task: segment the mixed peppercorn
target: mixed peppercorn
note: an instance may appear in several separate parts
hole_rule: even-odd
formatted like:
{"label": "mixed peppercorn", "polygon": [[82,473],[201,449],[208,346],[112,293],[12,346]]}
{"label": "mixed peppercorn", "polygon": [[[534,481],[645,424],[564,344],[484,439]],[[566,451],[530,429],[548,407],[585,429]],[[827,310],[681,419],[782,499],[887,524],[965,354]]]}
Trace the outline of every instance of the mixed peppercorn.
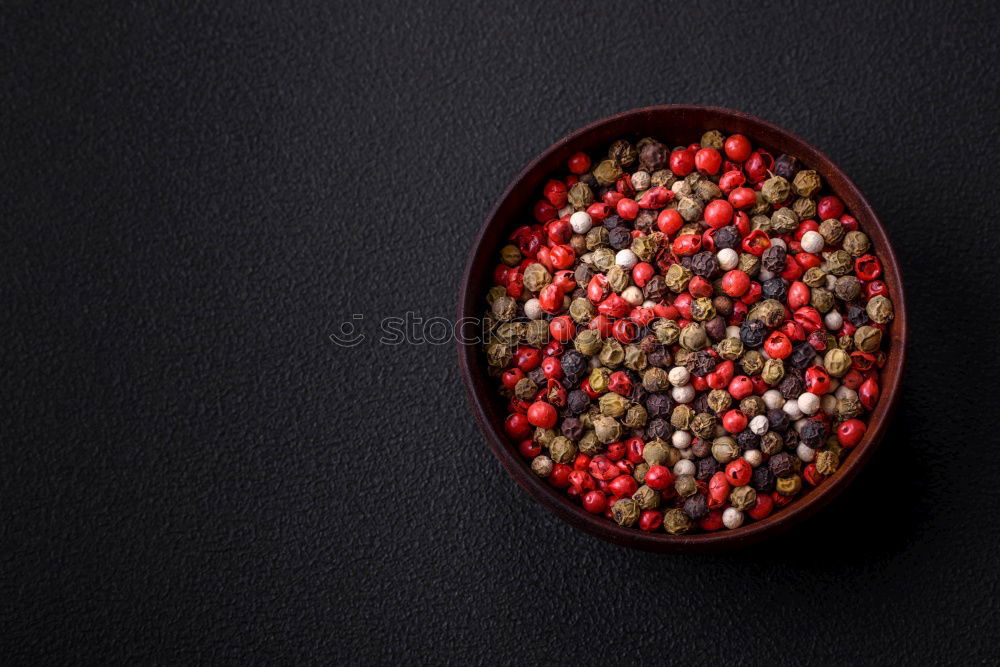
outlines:
{"label": "mixed peppercorn", "polygon": [[489,295],[487,361],[509,403],[505,430],[534,472],[594,514],[602,514],[623,526],[673,534],[734,528],[766,517],[799,497],[804,487],[821,485],[866,434],[865,415],[875,408],[893,308],[872,243],[835,194],[825,193],[819,174],[790,155],[773,156],[744,137],[709,130],[698,143],[671,148],[652,138],[615,141],[599,160],[580,152],[568,158],[567,173],[547,182],[533,211],[534,222],[517,228],[501,252]]}

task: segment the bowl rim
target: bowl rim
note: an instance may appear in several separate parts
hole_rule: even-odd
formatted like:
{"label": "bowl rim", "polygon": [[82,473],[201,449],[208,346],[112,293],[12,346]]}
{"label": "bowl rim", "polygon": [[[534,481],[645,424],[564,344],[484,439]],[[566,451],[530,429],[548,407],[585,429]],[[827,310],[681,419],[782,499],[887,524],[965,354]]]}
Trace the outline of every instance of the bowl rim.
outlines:
{"label": "bowl rim", "polygon": [[677,536],[622,527],[601,515],[590,514],[574,503],[560,490],[553,488],[531,472],[523,458],[517,455],[501,430],[490,420],[483,395],[474,375],[477,363],[473,356],[481,353],[481,346],[457,343],[460,373],[473,414],[493,453],[511,477],[534,498],[554,514],[577,528],[603,539],[623,546],[668,553],[713,552],[748,545],[789,529],[827,505],[847,487],[870,459],[889,426],[899,398],[906,355],[907,321],[903,281],[898,260],[881,221],[861,191],[829,157],[801,137],[771,122],[743,112],[716,106],[670,104],[637,108],[617,113],[586,125],[559,139],[525,166],[503,192],[487,215],[469,251],[459,289],[458,318],[481,316],[481,295],[471,292],[472,274],[483,257],[490,259],[496,248],[484,249],[484,242],[503,206],[523,181],[529,179],[553,154],[573,144],[584,141],[587,136],[611,124],[630,122],[644,116],[697,114],[722,117],[731,122],[753,127],[754,131],[743,131],[755,144],[768,145],[767,134],[779,137],[783,143],[797,145],[794,155],[811,168],[820,172],[830,190],[845,201],[854,200],[848,208],[874,242],[894,304],[895,316],[890,332],[891,346],[883,374],[880,400],[869,420],[869,429],[833,477],[783,509],[762,520],[746,524],[736,529]]}

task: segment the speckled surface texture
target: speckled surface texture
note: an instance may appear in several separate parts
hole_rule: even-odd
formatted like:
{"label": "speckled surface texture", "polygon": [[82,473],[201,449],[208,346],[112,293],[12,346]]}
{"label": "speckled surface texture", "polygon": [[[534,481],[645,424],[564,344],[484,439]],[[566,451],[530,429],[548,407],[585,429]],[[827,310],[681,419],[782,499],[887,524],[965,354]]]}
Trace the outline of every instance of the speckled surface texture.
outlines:
{"label": "speckled surface texture", "polygon": [[[642,658],[691,663],[935,663],[995,658],[1000,445],[996,433],[996,186],[997,12],[987,4],[865,3],[823,8],[799,1],[758,9],[705,3],[521,8],[496,2],[447,8],[368,2],[274,7],[202,3],[183,9],[11,3],[0,12],[2,359],[0,391],[0,652],[6,664],[60,662],[489,662],[628,663]],[[871,465],[836,503],[787,535],[747,552],[715,557],[665,557],[622,550],[569,528],[539,507],[504,474],[471,420],[451,345],[380,346],[376,322],[389,315],[452,316],[468,246],[486,211],[524,164],[571,129],[626,108],[671,102],[729,105],[784,125],[826,151],[865,192],[895,241],[910,295],[911,360],[895,426]],[[346,350],[328,340],[351,312],[363,313],[367,342]]]}

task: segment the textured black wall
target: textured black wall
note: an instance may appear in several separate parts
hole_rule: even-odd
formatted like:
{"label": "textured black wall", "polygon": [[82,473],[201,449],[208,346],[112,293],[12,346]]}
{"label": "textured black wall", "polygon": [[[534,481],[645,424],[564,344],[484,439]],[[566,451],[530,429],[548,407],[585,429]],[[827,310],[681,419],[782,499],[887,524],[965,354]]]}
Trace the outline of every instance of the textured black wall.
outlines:
{"label": "textured black wall", "polygon": [[[998,624],[996,375],[997,179],[998,13],[985,2],[954,7],[933,3],[644,3],[547,3],[531,10],[502,2],[442,4],[364,2],[269,6],[203,2],[183,9],[8,3],[0,12],[0,106],[2,383],[0,387],[0,654],[13,661],[256,661],[521,660],[618,663],[643,657],[692,662],[914,662],[989,658]],[[718,557],[662,557],[622,550],[572,530],[537,506],[502,472],[470,418],[450,345],[335,347],[327,337],[354,311],[371,337],[385,315],[451,316],[470,239],[491,204],[525,163],[570,130],[622,109],[671,102],[718,104],[766,117],[816,143],[852,176],[882,215],[903,263],[911,307],[912,356],[895,428],[872,464],[840,500],[804,526],[753,551]]]}

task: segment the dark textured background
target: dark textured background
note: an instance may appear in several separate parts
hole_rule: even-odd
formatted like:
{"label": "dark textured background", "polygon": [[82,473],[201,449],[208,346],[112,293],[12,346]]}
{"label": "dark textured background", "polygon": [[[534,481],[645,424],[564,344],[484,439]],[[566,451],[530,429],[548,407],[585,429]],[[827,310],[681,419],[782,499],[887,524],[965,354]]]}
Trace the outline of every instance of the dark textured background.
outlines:
{"label": "dark textured background", "polygon": [[[7,3],[0,12],[0,140],[3,357],[0,391],[0,655],[14,661],[246,661],[529,660],[620,663],[644,657],[693,662],[986,661],[995,649],[998,528],[996,407],[998,71],[997,12],[987,6],[868,2],[820,8],[819,3],[594,5],[554,3],[528,10],[497,2],[436,8],[370,2],[271,7],[202,3],[184,9]],[[473,423],[457,374],[453,346],[336,348],[327,338],[352,311],[372,336],[378,319],[410,310],[423,317],[451,316],[470,239],[493,202],[525,163],[573,128],[627,108],[670,102],[718,104],[763,116],[815,142],[850,174],[882,216],[903,264],[912,315],[911,361],[895,427],[869,468],[833,506],[793,532],[751,551],[719,557],[663,557],[623,550],[574,531],[537,506],[502,472]]]}

